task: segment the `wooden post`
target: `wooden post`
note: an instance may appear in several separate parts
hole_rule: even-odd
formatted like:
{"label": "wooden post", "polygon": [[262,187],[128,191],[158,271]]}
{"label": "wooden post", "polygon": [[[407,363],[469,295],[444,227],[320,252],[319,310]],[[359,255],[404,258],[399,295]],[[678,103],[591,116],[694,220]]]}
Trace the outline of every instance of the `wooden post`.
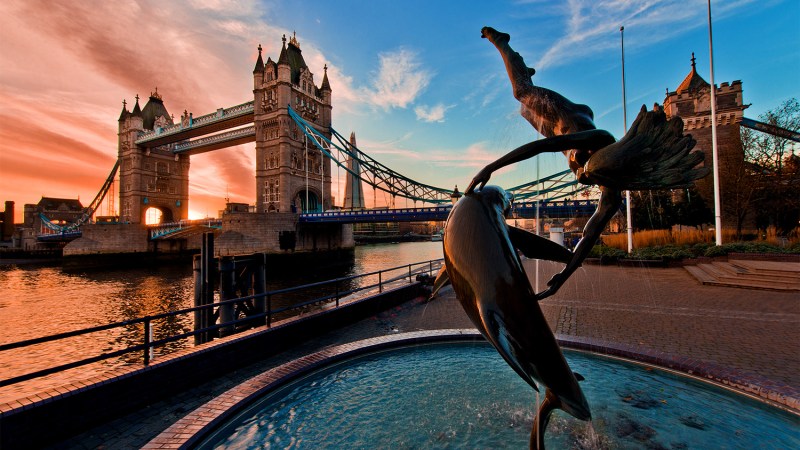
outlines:
{"label": "wooden post", "polygon": [[[230,300],[236,298],[235,285],[235,280],[236,276],[235,269],[235,265],[233,257],[220,257],[219,261],[220,283],[220,301]],[[220,324],[231,322],[235,319],[235,304],[219,305],[219,312]],[[220,336],[226,336],[233,333],[235,327],[231,325],[220,328]]]}
{"label": "wooden post", "polygon": [[[203,292],[202,253],[203,249],[201,246],[201,255],[195,255],[193,259],[194,291],[194,306],[198,307],[203,305]],[[203,312],[203,310],[196,310],[194,313],[194,331],[197,331],[203,328],[205,323]],[[199,345],[205,342],[204,338],[204,334],[196,334],[194,337],[194,344]]]}
{"label": "wooden post", "polygon": [[[253,268],[254,286],[253,285],[254,295],[266,293],[266,254],[262,253],[253,257]],[[256,314],[261,314],[266,312],[266,296],[259,296],[254,299],[254,308]]]}

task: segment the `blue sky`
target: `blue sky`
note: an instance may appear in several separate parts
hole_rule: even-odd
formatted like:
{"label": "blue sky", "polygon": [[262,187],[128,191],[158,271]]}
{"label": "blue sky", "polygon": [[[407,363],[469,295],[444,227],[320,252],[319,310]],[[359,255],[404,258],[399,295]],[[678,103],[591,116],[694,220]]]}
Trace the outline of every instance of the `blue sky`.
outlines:
{"label": "blue sky", "polygon": [[[278,57],[282,35],[295,33],[317,83],[321,82],[323,65],[327,63],[333,94],[333,126],[344,136],[355,130],[361,149],[388,166],[418,181],[451,189],[457,183],[462,190],[481,166],[537,135],[519,115],[499,54],[479,33],[484,24],[512,34],[511,44],[537,72],[533,82],[593,108],[597,125],[618,137],[623,133],[619,26],[624,25],[629,124],[640,106],[663,102],[665,89],[674,90],[689,72],[691,52],[695,52],[699,74],[710,80],[706,1],[503,1],[481,2],[445,1],[287,1],[206,0],[190,2],[68,2],[9,1],[0,6],[0,37],[9,44],[0,49],[0,143],[2,199],[34,204],[41,196],[92,198],[116,158],[116,121],[124,98],[131,104],[136,93],[145,98],[157,85],[169,111],[178,117],[185,108],[197,115],[252,100],[252,70],[260,43],[266,56]],[[748,118],[753,118],[800,93],[800,2],[792,0],[712,2],[716,83],[742,79]],[[197,156],[192,160],[190,208],[195,215],[216,214],[227,194],[233,201],[254,202],[253,145]],[[529,160],[494,176],[493,182],[508,187],[533,179],[536,164]],[[541,167],[542,177],[567,168],[562,155],[545,155]]]}

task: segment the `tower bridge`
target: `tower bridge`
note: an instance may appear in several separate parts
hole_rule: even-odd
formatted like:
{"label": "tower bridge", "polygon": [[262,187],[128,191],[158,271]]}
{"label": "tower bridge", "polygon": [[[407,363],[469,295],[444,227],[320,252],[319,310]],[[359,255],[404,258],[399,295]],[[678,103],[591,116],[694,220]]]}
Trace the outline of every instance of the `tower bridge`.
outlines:
{"label": "tower bridge", "polygon": [[[418,182],[391,169],[357,147],[354,133],[347,139],[332,127],[332,90],[325,65],[319,85],[305,62],[296,35],[287,40],[284,35],[278,60],[263,56],[261,45],[253,71],[253,99],[197,117],[185,110],[177,121],[169,113],[157,88],[142,109],[138,95],[130,112],[125,101],[119,117],[117,161],[97,196],[73,222],[51,221],[45,214],[33,219],[38,242],[75,240],[65,247],[65,255],[92,255],[102,253],[136,253],[180,251],[199,246],[198,231],[211,230],[221,234],[217,253],[339,250],[353,247],[352,224],[361,222],[443,220],[447,215],[455,191]],[[230,211],[214,223],[188,222],[190,157],[194,155],[255,142],[255,199],[253,211]],[[536,210],[550,217],[571,218],[590,215],[597,205],[592,200],[570,201],[581,189],[571,172],[567,170],[509,189],[517,201],[516,217],[527,218]],[[693,58],[691,71],[675,92],[668,92],[663,105],[668,114],[683,116],[686,127],[706,149],[709,119],[706,109],[709,85],[696,74]],[[800,142],[800,134],[742,117],[741,81],[717,87],[722,108],[717,121],[733,130],[728,133],[735,138],[741,125]],[[365,210],[364,185],[391,196],[391,206],[398,197],[435,206],[423,208]],[[118,176],[119,214],[117,220],[92,223],[92,217]],[[344,202],[335,205],[331,187],[334,164],[346,173]],[[153,207],[161,212],[161,226],[145,227],[146,212]]]}
{"label": "tower bridge", "polygon": [[[67,240],[81,236],[65,247],[65,256],[110,253],[182,251],[199,245],[198,232],[216,229],[218,252],[286,251],[316,251],[352,248],[352,224],[361,222],[427,220],[444,220],[454,195],[452,190],[421,183],[401,174],[382,164],[357,147],[354,132],[347,140],[332,127],[332,90],[325,65],[320,83],[305,62],[297,37],[284,38],[278,60],[263,56],[260,45],[253,73],[253,100],[198,116],[185,110],[176,121],[167,110],[162,96],[157,89],[151,93],[145,106],[141,108],[138,95],[131,110],[125,101],[118,120],[118,159],[103,188],[85,214],[90,218],[117,176],[120,214],[116,223],[81,223],[51,226],[43,240]],[[214,223],[188,220],[190,158],[194,155],[247,143],[255,143],[255,205],[250,212],[230,211]],[[521,200],[534,198],[555,201],[579,190],[571,172],[565,171],[510,189]],[[427,208],[365,210],[364,186],[387,193],[393,201],[399,197],[434,205]],[[345,201],[335,205],[331,183],[334,165],[345,172]],[[145,227],[146,212],[152,208],[161,211],[161,226]],[[594,208],[572,209],[572,214],[589,215]]]}

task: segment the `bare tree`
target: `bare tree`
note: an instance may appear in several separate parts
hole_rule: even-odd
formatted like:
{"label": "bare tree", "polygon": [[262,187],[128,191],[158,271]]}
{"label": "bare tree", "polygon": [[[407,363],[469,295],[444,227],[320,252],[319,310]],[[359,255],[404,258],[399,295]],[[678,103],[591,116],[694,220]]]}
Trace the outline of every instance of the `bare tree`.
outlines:
{"label": "bare tree", "polygon": [[[785,236],[798,226],[800,213],[800,168],[794,142],[782,136],[748,130],[742,133],[743,146],[747,168],[751,179],[749,184],[753,189],[748,200],[755,213],[758,228],[763,229],[769,226],[774,226],[779,236]],[[794,132],[800,132],[800,102],[793,98],[783,102],[777,109],[770,110],[760,116],[762,122]]]}

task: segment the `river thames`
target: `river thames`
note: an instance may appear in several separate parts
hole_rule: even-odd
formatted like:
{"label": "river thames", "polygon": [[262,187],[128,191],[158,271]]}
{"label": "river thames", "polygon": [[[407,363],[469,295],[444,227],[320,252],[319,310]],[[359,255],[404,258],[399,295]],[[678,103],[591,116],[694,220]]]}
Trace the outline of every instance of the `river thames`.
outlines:
{"label": "river thames", "polygon": [[[190,262],[184,264],[134,269],[109,269],[78,272],[66,271],[58,266],[24,265],[0,265],[0,310],[4,332],[0,337],[0,344],[8,343],[132,319],[193,306],[193,273]],[[141,329],[132,326],[33,346],[0,353],[0,370],[4,379],[36,370],[141,343]],[[355,261],[351,266],[322,272],[309,267],[292,275],[268,276],[268,290],[272,290],[340,277],[371,272],[412,263],[442,258],[442,242],[411,242],[407,243],[358,245],[355,249]],[[191,314],[156,324],[156,336],[190,331],[193,327]],[[190,345],[190,340],[184,339],[157,349],[156,357]],[[127,355],[127,358],[113,359],[102,363],[106,368],[140,360],[140,355]],[[92,370],[102,370],[96,364]]]}

